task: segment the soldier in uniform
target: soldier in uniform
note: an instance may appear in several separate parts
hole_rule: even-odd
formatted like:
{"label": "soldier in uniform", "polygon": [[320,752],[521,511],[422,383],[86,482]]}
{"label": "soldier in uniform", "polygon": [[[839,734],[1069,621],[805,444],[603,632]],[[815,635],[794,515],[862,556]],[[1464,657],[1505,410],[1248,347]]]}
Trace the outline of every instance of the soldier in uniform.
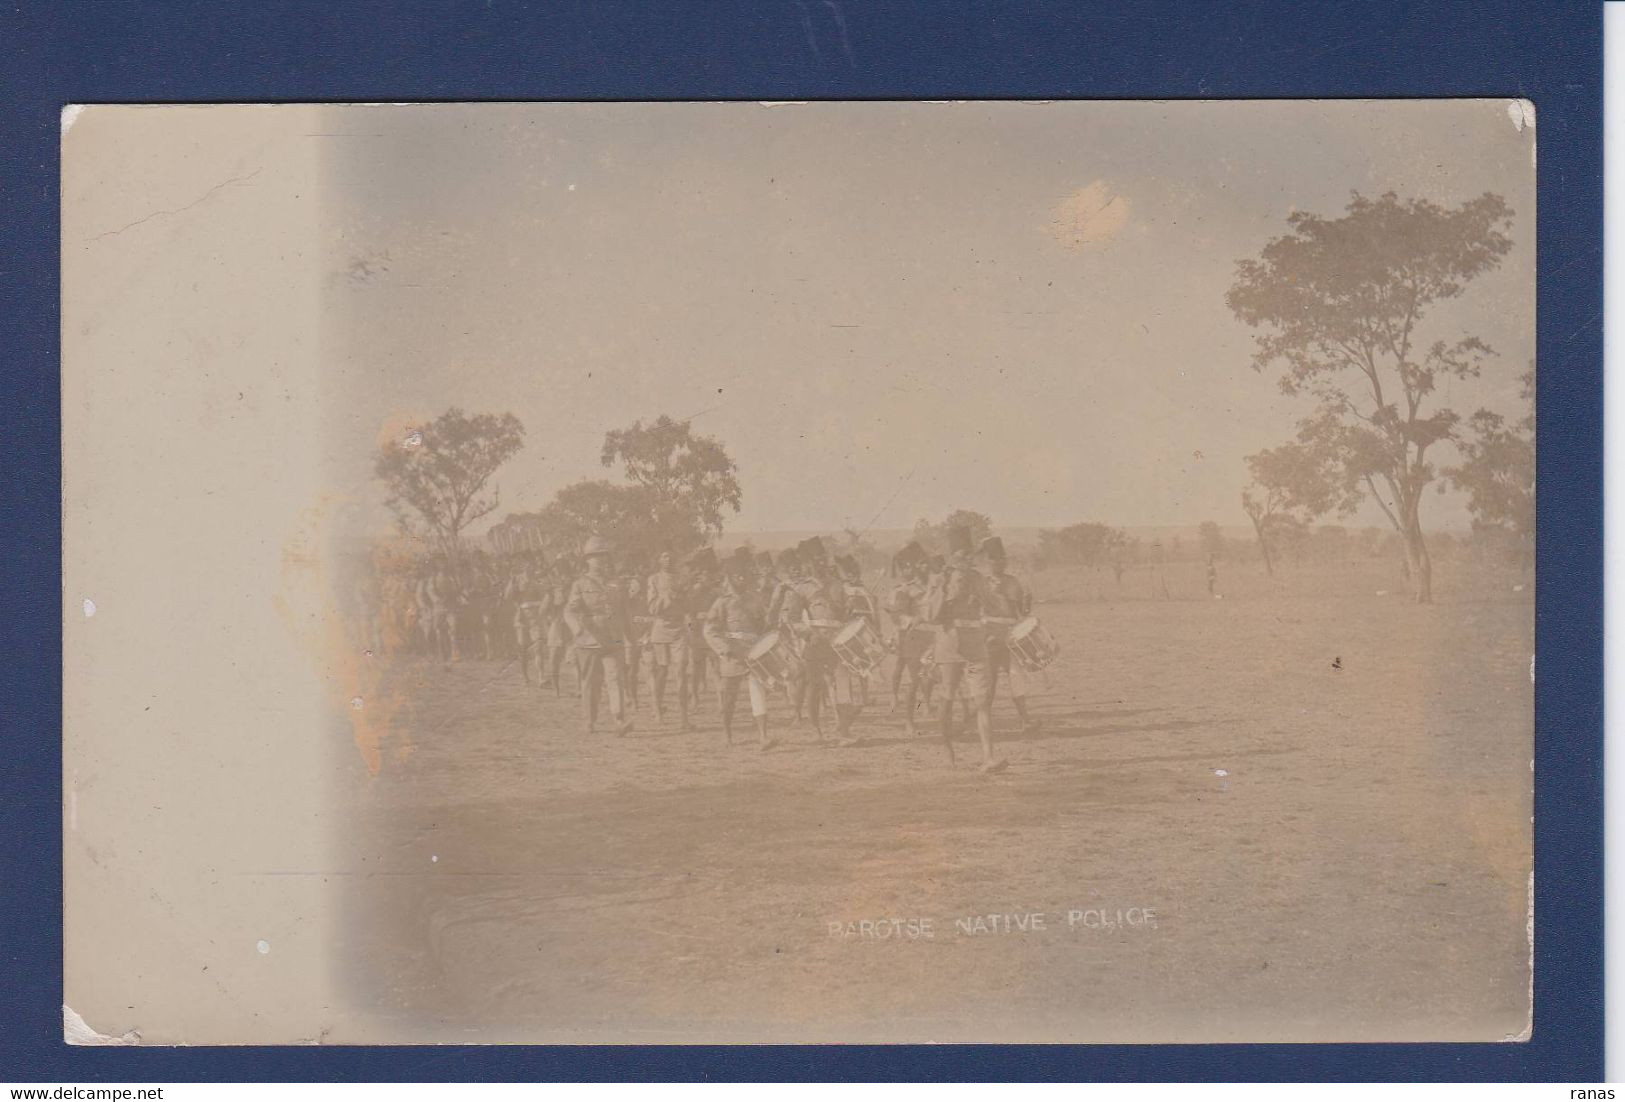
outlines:
{"label": "soldier in uniform", "polygon": [[833,573],[827,551],[818,537],[812,537],[798,546],[798,558],[809,575],[797,588],[803,606],[802,617],[804,636],[803,657],[807,680],[807,711],[819,739],[823,741],[821,711],[826,693],[831,696],[835,707],[838,742],[846,746],[855,742],[849,731],[857,713],[858,699],[854,674],[839,661],[831,645],[834,636],[847,620],[846,588]]}
{"label": "soldier in uniform", "polygon": [[771,607],[771,603],[780,581],[776,571],[773,555],[768,550],[757,553],[755,561],[755,582],[758,594],[765,610]]}
{"label": "soldier in uniform", "polygon": [[673,566],[673,557],[668,550],[658,556],[656,573],[650,576],[647,585],[647,609],[652,619],[648,641],[654,712],[657,722],[664,722],[665,695],[669,679],[675,673],[680,724],[682,731],[692,731],[688,705],[689,632],[686,609],[686,590]]}
{"label": "soldier in uniform", "polygon": [[646,611],[646,599],[642,579],[637,571],[629,569],[620,579],[631,617],[631,627],[626,646],[626,671],[625,690],[631,710],[635,713],[640,707],[640,668],[651,620]]}
{"label": "soldier in uniform", "polygon": [[465,631],[471,644],[478,641],[481,660],[489,661],[497,655],[495,628],[497,619],[496,603],[500,595],[493,571],[480,552],[476,552],[474,557],[464,566],[464,611]]}
{"label": "soldier in uniform", "polygon": [[588,540],[583,552],[587,566],[586,573],[575,580],[563,611],[576,648],[589,734],[596,728],[600,687],[605,688],[617,735],[626,736],[634,727],[625,707],[625,652],[632,631],[625,593],[609,572],[610,554],[608,542],[596,536]]}
{"label": "soldier in uniform", "polygon": [[758,676],[749,669],[745,659],[751,648],[768,628],[766,610],[753,577],[753,562],[748,552],[730,559],[724,572],[725,590],[715,601],[704,619],[703,634],[708,646],[719,658],[719,703],[724,734],[729,746],[733,741],[733,717],[741,683],[747,686],[752,716],[758,737],[758,748],[764,752],[776,744],[767,734],[768,725],[766,688]]}
{"label": "soldier in uniform", "polygon": [[[848,621],[855,617],[863,617],[879,639],[881,631],[879,607],[873,596],[862,583],[862,570],[858,561],[852,554],[844,554],[836,557],[834,561],[837,574],[842,583],[846,599]],[[861,709],[869,704],[869,684],[867,676],[854,674],[855,704]]]}
{"label": "soldier in uniform", "polygon": [[1040,726],[1028,713],[1026,699],[1030,682],[1028,672],[1013,660],[1007,643],[1010,628],[1031,614],[1032,600],[1030,591],[1016,578],[1007,572],[1007,557],[1001,538],[989,535],[979,546],[979,554],[988,570],[983,607],[983,620],[989,626],[987,676],[985,689],[989,716],[995,699],[1000,673],[1006,674],[1011,694],[1024,733],[1035,733]]}
{"label": "soldier in uniform", "polygon": [[513,623],[514,635],[518,648],[518,658],[526,685],[532,683],[531,669],[534,661],[539,681],[542,677],[545,664],[546,623],[550,591],[540,564],[519,563],[510,578],[504,594],[504,602],[514,608]]}
{"label": "soldier in uniform", "polygon": [[427,591],[431,629],[437,655],[443,663],[452,663],[461,661],[459,630],[464,599],[463,589],[452,569],[442,560],[437,566],[429,580]]}
{"label": "soldier in uniform", "polygon": [[546,649],[548,677],[543,684],[554,688],[556,695],[562,695],[562,673],[566,653],[570,647],[570,637],[564,614],[574,576],[573,565],[567,556],[561,555],[556,561],[548,584]]}
{"label": "soldier in uniform", "polygon": [[896,657],[892,678],[893,710],[897,709],[902,676],[906,670],[909,676],[907,695],[901,699],[907,732],[911,736],[916,734],[914,716],[921,689],[924,688],[924,702],[929,715],[933,680],[926,672],[928,664],[934,673],[934,664],[926,661],[928,653],[934,646],[935,633],[925,620],[925,600],[927,592],[928,558],[920,544],[911,541],[893,558],[893,571],[900,579],[893,591],[887,608],[896,628]]}
{"label": "soldier in uniform", "polygon": [[972,564],[972,545],[970,529],[956,525],[948,530],[949,558],[944,573],[936,577],[926,599],[927,618],[936,626],[935,662],[944,679],[944,693],[940,711],[940,730],[951,757],[952,751],[954,700],[963,686],[975,703],[976,722],[983,752],[982,772],[1001,771],[1008,763],[994,758],[987,684],[987,629],[982,620],[986,598],[986,583]]}
{"label": "soldier in uniform", "polygon": [[[804,577],[794,548],[779,553],[778,566],[781,574],[768,601],[768,614],[770,626],[791,642],[799,656],[804,636],[803,615],[804,605],[798,587]],[[807,680],[804,666],[799,665],[786,688],[793,710],[791,727],[799,727],[802,720],[807,693]]]}
{"label": "soldier in uniform", "polygon": [[707,665],[713,655],[703,637],[704,621],[720,592],[718,577],[720,566],[715,552],[710,547],[702,547],[691,554],[687,561],[688,574],[684,588],[683,599],[686,628],[689,634],[687,648],[688,662],[681,688],[688,694],[688,707],[691,713],[700,709]]}

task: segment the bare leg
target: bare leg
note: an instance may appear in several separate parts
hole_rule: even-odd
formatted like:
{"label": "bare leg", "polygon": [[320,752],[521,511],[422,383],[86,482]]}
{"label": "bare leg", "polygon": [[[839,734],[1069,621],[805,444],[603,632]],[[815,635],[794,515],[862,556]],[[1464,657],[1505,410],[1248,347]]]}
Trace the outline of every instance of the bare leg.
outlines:
{"label": "bare leg", "polygon": [[599,707],[599,689],[602,678],[602,662],[597,656],[583,658],[582,662],[586,667],[584,671],[582,698],[584,702],[588,733],[595,731]]}
{"label": "bare leg", "polygon": [[[907,664],[909,668],[908,686],[903,701],[906,732],[909,737],[913,737],[917,734],[914,717],[920,685],[919,664],[911,659]],[[899,657],[899,668],[904,664],[904,660]],[[893,693],[895,701],[897,689],[894,685]]]}
{"label": "bare leg", "polygon": [[617,735],[624,736],[632,732],[633,724],[627,706],[627,668],[622,654],[611,651],[602,656],[603,681],[608,697],[610,709],[615,722]]}
{"label": "bare leg", "polygon": [[656,723],[663,723],[666,685],[668,673],[668,667],[653,659],[650,666],[651,680],[651,692]]}
{"label": "bare leg", "polygon": [[995,760],[993,753],[993,741],[990,711],[985,703],[979,703],[976,712],[976,722],[983,753],[983,771],[993,771],[1004,766],[1004,762]]}
{"label": "bare leg", "polygon": [[721,678],[718,688],[719,704],[722,725],[727,745],[733,745],[733,717],[741,678],[731,677]]}
{"label": "bare leg", "polygon": [[851,734],[851,728],[858,710],[855,705],[845,704],[836,704],[837,728],[837,738],[844,742],[852,742],[856,741]]}
{"label": "bare leg", "polygon": [[1039,730],[1040,724],[1030,716],[1026,706],[1026,698],[1022,696],[1013,696],[1012,699],[1024,732],[1033,732]]}
{"label": "bare leg", "polygon": [[777,744],[768,735],[767,700],[767,688],[756,676],[749,676],[746,680],[748,685],[750,702],[753,720],[758,737],[758,749],[763,752]]}
{"label": "bare leg", "polygon": [[799,726],[802,720],[804,708],[808,695],[808,678],[805,671],[791,680],[789,688],[793,712],[792,717],[792,726]]}
{"label": "bare leg", "polygon": [[819,742],[823,741],[821,718],[822,707],[825,690],[825,676],[822,667],[808,667],[805,688],[807,714]]}
{"label": "bare leg", "polygon": [[962,674],[962,666],[958,662],[945,665],[938,664],[937,668],[944,680],[944,694],[939,706],[939,726],[940,734],[949,754],[950,764],[954,760],[952,744],[953,740],[953,714],[956,694]]}
{"label": "bare leg", "polygon": [[624,689],[630,710],[636,712],[640,707],[639,684],[638,678],[641,661],[640,649],[634,646],[627,649],[625,684]]}

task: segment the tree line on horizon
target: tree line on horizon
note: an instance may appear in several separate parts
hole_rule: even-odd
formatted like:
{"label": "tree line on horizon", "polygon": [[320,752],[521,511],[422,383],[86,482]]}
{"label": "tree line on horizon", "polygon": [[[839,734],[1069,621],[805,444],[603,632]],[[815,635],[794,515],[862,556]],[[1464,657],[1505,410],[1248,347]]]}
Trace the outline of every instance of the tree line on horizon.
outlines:
{"label": "tree line on horizon", "polygon": [[[1245,457],[1250,480],[1240,494],[1266,573],[1274,575],[1283,549],[1301,553],[1320,532],[1342,527],[1315,523],[1329,516],[1348,518],[1367,500],[1376,504],[1397,537],[1416,602],[1432,598],[1432,557],[1421,511],[1427,489],[1464,491],[1478,538],[1500,541],[1527,563],[1532,555],[1534,518],[1534,365],[1519,378],[1528,413],[1513,420],[1483,408],[1465,418],[1437,401],[1441,380],[1477,378],[1493,349],[1471,333],[1428,341],[1423,328],[1431,306],[1461,296],[1472,280],[1497,266],[1510,249],[1512,213],[1501,197],[1488,193],[1452,208],[1388,193],[1371,200],[1356,193],[1337,219],[1297,210],[1287,217],[1288,232],[1267,242],[1256,259],[1240,260],[1225,302],[1237,319],[1256,331],[1252,370],[1276,371],[1280,392],[1311,402],[1292,439]],[[690,423],[663,415],[606,433],[598,459],[621,477],[579,480],[563,487],[538,511],[511,512],[490,531],[496,547],[572,555],[591,534],[607,537],[640,561],[666,549],[680,555],[716,540],[743,500],[736,465],[720,440],[695,432]],[[380,448],[373,465],[399,529],[437,551],[458,552],[471,525],[500,508],[494,476],[524,445],[524,427],[513,414],[468,414],[456,407]],[[1183,549],[1142,544],[1117,527],[1088,521],[1038,533],[1034,564],[1114,565],[1179,557]],[[993,531],[990,516],[959,508],[937,522],[918,520],[911,536],[932,552],[944,549],[947,528],[962,524],[978,542]],[[850,527],[830,536],[838,550],[855,555],[866,567],[884,564],[887,551]],[[1216,521],[1201,524],[1196,545],[1204,555],[1223,555],[1226,545]],[[1434,450],[1449,444],[1458,462],[1440,467]]]}

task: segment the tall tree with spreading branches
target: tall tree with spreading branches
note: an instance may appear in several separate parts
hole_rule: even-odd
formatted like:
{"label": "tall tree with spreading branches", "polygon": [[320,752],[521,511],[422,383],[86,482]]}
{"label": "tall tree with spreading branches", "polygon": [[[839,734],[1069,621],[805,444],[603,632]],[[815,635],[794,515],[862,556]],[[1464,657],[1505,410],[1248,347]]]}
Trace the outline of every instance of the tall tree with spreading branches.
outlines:
{"label": "tall tree with spreading branches", "polygon": [[601,452],[601,464],[606,467],[620,466],[630,485],[640,488],[653,513],[653,528],[648,538],[681,553],[721,534],[726,511],[739,512],[742,499],[736,465],[718,440],[694,432],[689,422],[662,415],[650,424],[636,421],[630,427],[607,432]]}
{"label": "tall tree with spreading branches", "polygon": [[523,448],[524,427],[512,413],[468,415],[454,407],[428,423],[411,429],[403,438],[381,445],[374,459],[374,474],[387,488],[386,503],[404,532],[425,529],[431,540],[453,554],[459,549],[461,533],[472,523],[497,509],[501,497],[495,486],[487,496],[485,488],[498,469]]}
{"label": "tall tree with spreading branches", "polygon": [[1472,279],[1496,267],[1509,250],[1512,214],[1502,197],[1488,193],[1453,208],[1387,193],[1373,200],[1356,194],[1338,219],[1299,210],[1288,217],[1289,232],[1268,242],[1257,259],[1242,260],[1225,301],[1237,318],[1257,330],[1253,368],[1261,372],[1279,366],[1282,393],[1313,397],[1318,408],[1300,428],[1300,438],[1332,450],[1341,469],[1341,483],[1375,500],[1404,543],[1417,602],[1431,601],[1431,569],[1420,511],[1425,489],[1440,474],[1428,457],[1429,449],[1453,436],[1460,416],[1450,409],[1435,408],[1435,391],[1442,377],[1473,378],[1492,349],[1474,335],[1429,340],[1426,323],[1432,306],[1461,296]]}

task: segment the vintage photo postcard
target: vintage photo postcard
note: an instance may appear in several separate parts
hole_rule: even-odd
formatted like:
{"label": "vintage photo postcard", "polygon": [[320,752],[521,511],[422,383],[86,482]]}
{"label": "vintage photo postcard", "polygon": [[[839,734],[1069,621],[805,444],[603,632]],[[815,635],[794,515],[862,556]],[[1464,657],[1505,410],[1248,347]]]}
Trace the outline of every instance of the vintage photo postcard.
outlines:
{"label": "vintage photo postcard", "polygon": [[1526,100],[79,106],[62,115],[65,1024],[77,1044],[1522,1041],[1530,1031],[1534,718],[1535,109]]}

